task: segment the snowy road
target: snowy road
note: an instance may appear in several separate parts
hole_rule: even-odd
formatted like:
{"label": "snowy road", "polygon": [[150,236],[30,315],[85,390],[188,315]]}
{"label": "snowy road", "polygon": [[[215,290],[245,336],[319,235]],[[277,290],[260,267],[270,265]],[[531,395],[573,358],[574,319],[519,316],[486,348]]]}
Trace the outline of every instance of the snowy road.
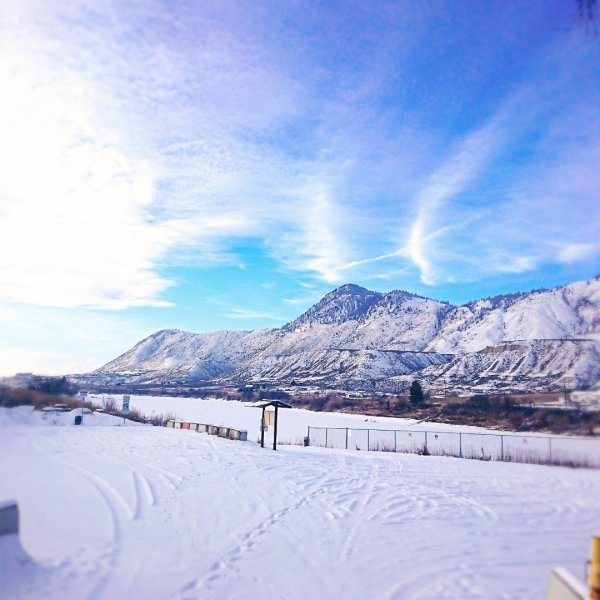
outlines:
{"label": "snowy road", "polygon": [[600,531],[600,474],[596,471],[381,453],[364,453],[289,446],[274,452],[251,443],[234,442],[193,432],[147,427],[40,427],[14,426],[0,428],[0,499],[16,498],[20,504],[22,544],[38,565],[25,565],[9,574],[0,587],[16,598],[358,598],[541,598],[550,569],[561,564],[581,576],[591,535]]}

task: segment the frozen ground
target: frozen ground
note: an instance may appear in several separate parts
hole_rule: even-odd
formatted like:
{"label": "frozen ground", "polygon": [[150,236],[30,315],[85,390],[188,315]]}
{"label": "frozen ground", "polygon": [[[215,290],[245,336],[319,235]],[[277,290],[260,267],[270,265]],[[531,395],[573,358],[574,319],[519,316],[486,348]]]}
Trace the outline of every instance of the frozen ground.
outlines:
{"label": "frozen ground", "polygon": [[[3,409],[0,416],[0,500],[15,498],[21,509],[21,540],[32,561],[22,561],[12,539],[0,539],[0,563],[13,559],[11,570],[0,568],[2,596],[9,598],[293,598],[400,598],[541,598],[550,569],[561,564],[581,576],[592,536],[600,531],[600,473],[592,470],[474,461],[451,458],[282,446],[278,453],[251,442],[235,442],[193,432],[146,426],[124,427],[103,415],[95,428],[91,417],[83,427],[32,427],[35,417]],[[259,411],[243,408],[257,419]]]}
{"label": "frozen ground", "polygon": [[[308,427],[351,428],[348,448],[365,450],[368,444],[369,448],[410,449],[424,446],[424,429],[437,435],[428,435],[428,449],[434,454],[459,455],[459,445],[462,445],[462,456],[486,456],[494,460],[503,454],[525,462],[529,460],[544,462],[550,455],[556,462],[584,464],[600,468],[600,438],[579,438],[571,436],[554,436],[550,444],[546,434],[524,434],[509,437],[508,432],[492,431],[478,427],[462,426],[387,417],[367,417],[363,415],[306,411],[308,410],[280,410],[280,423],[278,429],[278,441],[289,444],[300,444],[307,433]],[[213,399],[131,396],[131,406],[148,415],[172,413],[182,420],[248,430],[248,439],[254,441],[259,440],[260,409],[248,407],[245,403]],[[345,449],[345,430],[330,431],[326,441],[324,430],[311,429],[311,444]],[[271,443],[273,431],[271,427],[266,434],[266,443]],[[103,396],[90,396],[91,401],[102,404]],[[122,396],[113,396],[117,406],[121,406]],[[404,431],[394,438],[393,429]],[[492,434],[505,434],[503,441],[497,436]],[[464,433],[459,443],[458,431]],[[371,429],[368,440],[365,429]]]}

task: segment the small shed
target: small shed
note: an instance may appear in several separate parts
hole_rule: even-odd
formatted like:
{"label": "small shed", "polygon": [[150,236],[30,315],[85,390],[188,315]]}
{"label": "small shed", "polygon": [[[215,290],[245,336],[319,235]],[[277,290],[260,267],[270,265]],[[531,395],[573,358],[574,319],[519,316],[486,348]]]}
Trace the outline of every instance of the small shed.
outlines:
{"label": "small shed", "polygon": [[278,418],[278,408],[284,408],[288,409],[293,407],[292,406],[279,400],[260,400],[260,401],[248,403],[246,405],[247,407],[262,408],[261,427],[261,447],[264,447],[265,416],[266,408],[273,406],[275,408],[274,415],[274,427],[273,450],[276,450]]}

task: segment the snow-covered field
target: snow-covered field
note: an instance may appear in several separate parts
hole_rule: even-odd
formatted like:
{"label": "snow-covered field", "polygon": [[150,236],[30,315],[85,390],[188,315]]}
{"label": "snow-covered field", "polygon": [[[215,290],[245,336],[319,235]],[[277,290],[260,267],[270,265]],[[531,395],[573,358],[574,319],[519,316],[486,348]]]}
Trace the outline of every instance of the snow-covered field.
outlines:
{"label": "snow-covered field", "polygon": [[[244,407],[225,415],[212,403],[196,409],[216,412],[192,415],[170,402],[132,398],[132,405],[147,411],[152,401],[163,405],[157,412],[175,411],[181,418],[248,429],[250,442],[237,442],[188,431],[146,426],[119,426],[123,421],[104,415],[84,416],[84,427],[67,426],[74,416],[68,413],[61,417],[65,426],[41,426],[42,418],[23,409],[0,409],[0,500],[17,499],[21,512],[21,540],[30,560],[19,557],[10,536],[0,539],[0,588],[3,598],[336,598],[542,598],[550,569],[561,564],[581,576],[592,536],[600,531],[600,473],[594,470],[463,460],[455,458],[282,446],[277,453],[254,443],[260,411]],[[304,426],[292,425],[303,410],[282,412],[282,439],[306,435]]]}
{"label": "snow-covered field", "polygon": [[[353,414],[318,412],[294,409],[280,411],[278,439],[283,444],[301,444],[309,428],[343,428],[336,431],[330,429],[326,440],[324,430],[311,429],[311,445],[326,446],[340,449],[346,446],[346,428],[351,428],[348,449],[397,449],[412,451],[425,445],[425,429],[435,435],[428,435],[427,445],[431,454],[442,454],[459,455],[459,446],[463,456],[499,459],[501,454],[523,462],[544,462],[549,456],[555,461],[600,467],[600,438],[578,438],[570,436],[554,436],[550,444],[546,434],[525,434],[510,436],[506,432],[492,431],[478,427],[462,426],[387,417],[370,417]],[[260,409],[249,407],[245,403],[213,399],[131,396],[130,406],[149,416],[171,412],[180,420],[244,429],[248,432],[248,440],[257,441],[260,436]],[[99,405],[111,396],[92,396],[88,398]],[[271,442],[273,433],[271,427],[265,438],[267,444]],[[122,396],[112,396],[117,405],[121,406]],[[394,436],[391,430],[404,431]],[[367,440],[366,428],[371,430]],[[497,436],[505,433],[502,440]],[[459,432],[464,435],[459,441]]]}

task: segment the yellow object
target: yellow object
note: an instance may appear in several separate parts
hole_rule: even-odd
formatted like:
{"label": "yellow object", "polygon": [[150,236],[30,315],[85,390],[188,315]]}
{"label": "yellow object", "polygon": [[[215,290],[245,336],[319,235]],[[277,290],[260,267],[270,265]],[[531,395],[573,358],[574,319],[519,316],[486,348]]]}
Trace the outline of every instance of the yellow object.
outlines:
{"label": "yellow object", "polygon": [[590,600],[600,600],[600,536],[594,536],[592,539],[592,549],[588,572],[588,581],[590,588]]}

